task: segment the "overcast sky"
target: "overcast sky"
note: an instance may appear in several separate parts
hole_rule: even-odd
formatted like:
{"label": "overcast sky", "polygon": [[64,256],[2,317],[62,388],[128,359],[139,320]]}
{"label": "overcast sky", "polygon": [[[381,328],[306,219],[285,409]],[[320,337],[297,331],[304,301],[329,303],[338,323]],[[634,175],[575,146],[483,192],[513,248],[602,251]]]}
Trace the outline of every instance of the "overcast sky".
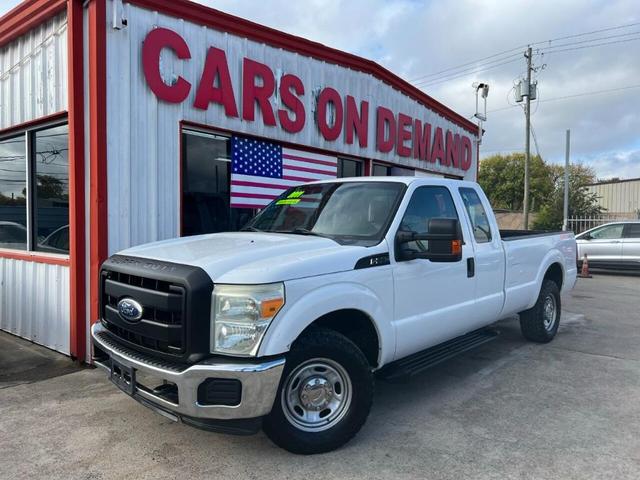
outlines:
{"label": "overcast sky", "polygon": [[[266,25],[372,59],[406,79],[411,80],[531,43],[640,22],[639,0],[618,0],[596,1],[574,0],[528,2],[485,0],[430,1],[412,0],[308,0],[297,2],[286,0],[243,1],[237,0],[200,0],[199,2]],[[634,26],[537,45],[534,64],[546,67],[537,72],[540,102],[532,106],[532,122],[542,157],[553,162],[564,162],[565,129],[572,130],[572,160],[593,166],[599,177],[640,177],[640,23]],[[510,107],[514,102],[512,89],[514,80],[525,74],[525,59],[514,50],[483,62],[492,68],[475,73],[473,63],[455,79],[432,75],[425,80],[445,80],[440,83],[420,85],[428,94],[469,118],[475,112],[474,81],[489,82],[488,119],[480,156],[501,152],[524,151],[524,115],[521,107]],[[0,0],[0,15],[16,4],[17,0]],[[556,100],[560,97],[621,88],[617,91]],[[555,46],[556,50],[574,48],[569,51],[553,53],[548,49]],[[620,42],[596,47],[591,45],[605,42]],[[532,138],[532,152],[537,152]]]}

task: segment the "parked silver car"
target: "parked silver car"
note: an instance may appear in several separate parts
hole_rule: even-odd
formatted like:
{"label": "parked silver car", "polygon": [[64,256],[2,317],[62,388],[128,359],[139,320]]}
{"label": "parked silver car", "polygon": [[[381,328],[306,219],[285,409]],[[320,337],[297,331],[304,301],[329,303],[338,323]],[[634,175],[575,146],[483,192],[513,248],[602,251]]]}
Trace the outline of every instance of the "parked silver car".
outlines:
{"label": "parked silver car", "polygon": [[626,221],[605,224],[586,231],[576,237],[578,249],[578,262],[580,266],[586,252],[590,267],[611,268],[623,268],[627,269],[634,268],[640,269],[640,221]]}

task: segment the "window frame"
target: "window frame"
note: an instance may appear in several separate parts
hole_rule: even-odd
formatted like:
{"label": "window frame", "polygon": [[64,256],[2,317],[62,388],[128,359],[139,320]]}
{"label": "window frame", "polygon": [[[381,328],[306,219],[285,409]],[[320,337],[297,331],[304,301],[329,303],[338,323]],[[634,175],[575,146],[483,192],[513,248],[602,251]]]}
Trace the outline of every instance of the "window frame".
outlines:
{"label": "window frame", "polygon": [[[41,131],[56,127],[67,126],[68,146],[70,150],[70,133],[68,119],[65,114],[63,117],[44,121],[23,124],[8,128],[4,132],[0,132],[0,142],[6,140],[23,136],[25,141],[26,184],[26,214],[27,244],[25,249],[19,249],[0,246],[1,257],[10,258],[46,258],[60,259],[65,265],[70,257],[70,253],[56,253],[37,249],[37,233],[34,228],[37,224],[37,214],[36,210],[37,200],[37,187],[35,150],[36,134]],[[71,223],[71,205],[69,205],[68,215],[69,219],[67,225]],[[69,177],[71,174],[71,164],[69,161],[68,166]],[[68,184],[68,196],[72,186]]]}

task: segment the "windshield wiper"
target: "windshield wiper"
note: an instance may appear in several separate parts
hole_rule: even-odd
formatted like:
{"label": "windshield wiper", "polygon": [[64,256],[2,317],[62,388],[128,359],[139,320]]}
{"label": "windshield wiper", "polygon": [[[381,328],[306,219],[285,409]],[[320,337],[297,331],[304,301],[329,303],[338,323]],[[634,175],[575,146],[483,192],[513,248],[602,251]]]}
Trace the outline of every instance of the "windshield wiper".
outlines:
{"label": "windshield wiper", "polygon": [[246,226],[239,230],[242,231],[249,232],[247,231],[254,232],[263,232],[263,230],[257,228],[252,226]]}
{"label": "windshield wiper", "polygon": [[298,227],[291,230],[279,230],[274,233],[284,233],[302,235],[308,235],[322,237],[327,238],[331,238],[329,235],[323,234],[309,230],[309,229],[301,227]]}

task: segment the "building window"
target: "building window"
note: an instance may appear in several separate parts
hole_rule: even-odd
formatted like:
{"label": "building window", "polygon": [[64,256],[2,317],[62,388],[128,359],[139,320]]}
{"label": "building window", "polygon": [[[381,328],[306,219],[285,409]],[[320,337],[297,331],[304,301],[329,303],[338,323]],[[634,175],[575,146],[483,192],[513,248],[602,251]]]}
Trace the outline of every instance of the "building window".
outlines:
{"label": "building window", "polygon": [[182,232],[183,236],[239,230],[254,215],[254,209],[230,208],[231,143],[230,137],[192,130],[183,130],[182,135],[183,178],[182,193]]}
{"label": "building window", "polygon": [[372,176],[390,176],[392,175],[390,166],[388,166],[380,164],[375,164],[374,162],[372,169]]}
{"label": "building window", "polygon": [[52,253],[69,254],[69,175],[68,152],[68,128],[66,124],[43,128],[35,127],[15,136],[0,140],[0,247],[23,250],[32,250]]}
{"label": "building window", "polygon": [[359,177],[363,175],[363,165],[361,161],[352,159],[342,158],[338,158],[337,178],[354,177]]}

